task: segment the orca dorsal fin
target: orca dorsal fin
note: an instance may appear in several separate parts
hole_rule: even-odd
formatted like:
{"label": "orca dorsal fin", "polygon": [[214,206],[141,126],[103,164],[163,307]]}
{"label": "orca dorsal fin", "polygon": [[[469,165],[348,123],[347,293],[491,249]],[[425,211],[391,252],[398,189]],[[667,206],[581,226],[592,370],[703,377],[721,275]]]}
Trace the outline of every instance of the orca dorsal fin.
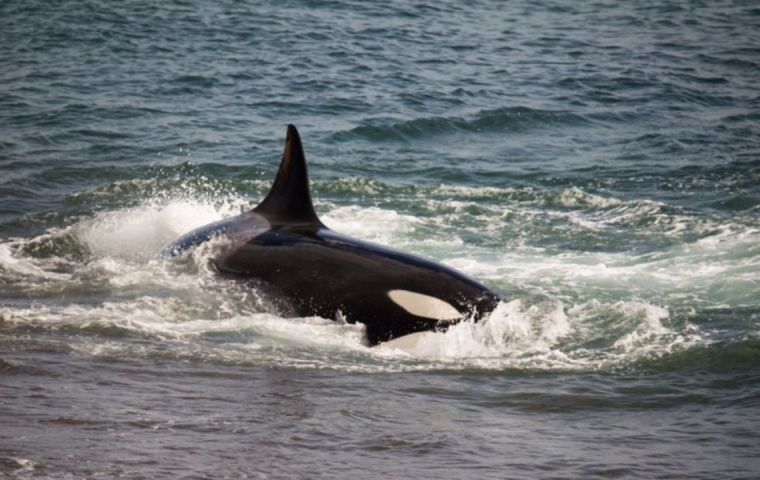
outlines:
{"label": "orca dorsal fin", "polygon": [[288,124],[283,157],[275,180],[265,199],[252,210],[266,217],[274,224],[322,225],[315,212],[309,190],[309,184],[305,157],[299,133],[294,125]]}

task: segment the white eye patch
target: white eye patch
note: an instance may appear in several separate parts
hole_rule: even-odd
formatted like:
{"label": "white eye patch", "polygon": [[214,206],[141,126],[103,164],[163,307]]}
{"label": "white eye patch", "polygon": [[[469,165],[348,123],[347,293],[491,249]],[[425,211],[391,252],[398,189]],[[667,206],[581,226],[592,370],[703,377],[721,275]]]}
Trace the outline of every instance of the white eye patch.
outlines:
{"label": "white eye patch", "polygon": [[405,290],[398,289],[392,290],[387,293],[390,299],[409,313],[416,316],[441,321],[451,321],[460,319],[463,315],[451,305],[443,300],[430,296]]}

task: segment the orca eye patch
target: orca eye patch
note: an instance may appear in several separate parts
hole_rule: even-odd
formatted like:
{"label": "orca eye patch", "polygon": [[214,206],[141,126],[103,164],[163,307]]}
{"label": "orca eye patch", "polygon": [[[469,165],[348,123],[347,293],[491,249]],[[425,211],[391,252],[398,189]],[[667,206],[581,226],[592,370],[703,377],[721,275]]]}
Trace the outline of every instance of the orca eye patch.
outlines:
{"label": "orca eye patch", "polygon": [[451,321],[460,319],[463,315],[448,303],[436,297],[400,289],[388,291],[387,295],[392,301],[409,313],[416,316],[441,321]]}

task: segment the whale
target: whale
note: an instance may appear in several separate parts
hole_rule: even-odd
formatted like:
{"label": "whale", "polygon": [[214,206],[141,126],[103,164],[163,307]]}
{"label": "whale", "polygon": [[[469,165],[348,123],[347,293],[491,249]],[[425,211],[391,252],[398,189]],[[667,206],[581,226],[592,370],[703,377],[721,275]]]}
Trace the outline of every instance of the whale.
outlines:
{"label": "whale", "polygon": [[219,275],[247,283],[265,297],[276,314],[286,317],[317,317],[365,325],[367,343],[372,346],[385,342],[401,342],[434,331],[443,331],[464,320],[478,321],[493,311],[502,299],[498,294],[457,270],[418,256],[340,234],[327,227],[317,216],[310,193],[306,161],[301,138],[295,126],[288,124],[284,150],[277,174],[269,192],[257,206],[239,215],[203,226],[184,235],[165,247],[161,253],[164,258],[180,256],[206,242],[216,239],[210,261],[211,266]]}

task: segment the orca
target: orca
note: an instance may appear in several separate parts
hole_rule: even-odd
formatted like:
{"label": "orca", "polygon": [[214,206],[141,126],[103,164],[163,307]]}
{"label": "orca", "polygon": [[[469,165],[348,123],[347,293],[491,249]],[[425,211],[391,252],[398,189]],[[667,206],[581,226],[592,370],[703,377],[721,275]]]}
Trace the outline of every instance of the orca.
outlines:
{"label": "orca", "polygon": [[271,190],[257,207],[240,215],[204,226],[186,234],[163,249],[163,255],[169,257],[179,255],[213,238],[222,237],[218,251],[211,260],[213,268],[222,275],[249,282],[269,299],[278,314],[285,316],[313,316],[365,324],[368,344],[373,345],[428,331],[441,331],[464,319],[479,320],[493,310],[501,299],[496,293],[456,270],[420,257],[342,235],[326,227],[316,215],[310,194],[305,156],[298,130],[292,125],[288,125],[283,156]]}

